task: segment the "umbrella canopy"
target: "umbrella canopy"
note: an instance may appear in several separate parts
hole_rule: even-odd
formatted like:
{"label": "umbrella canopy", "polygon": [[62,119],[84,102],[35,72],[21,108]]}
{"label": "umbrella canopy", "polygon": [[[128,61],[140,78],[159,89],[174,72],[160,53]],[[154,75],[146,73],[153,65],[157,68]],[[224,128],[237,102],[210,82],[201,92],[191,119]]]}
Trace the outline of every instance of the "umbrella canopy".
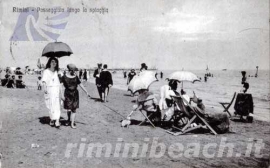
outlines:
{"label": "umbrella canopy", "polygon": [[43,50],[42,55],[42,56],[51,57],[56,57],[69,56],[73,53],[71,49],[66,43],[60,42],[54,42],[47,44]]}
{"label": "umbrella canopy", "polygon": [[191,72],[185,71],[177,71],[173,73],[169,76],[169,80],[177,80],[181,82],[186,81],[188,81],[194,83],[196,81],[200,81],[200,80],[196,75]]}
{"label": "umbrella canopy", "polygon": [[128,90],[132,92],[133,94],[139,90],[144,89],[148,89],[151,84],[156,81],[158,81],[156,77],[155,76],[155,72],[149,71],[144,71],[140,73],[140,76],[135,76],[131,81],[128,86]]}

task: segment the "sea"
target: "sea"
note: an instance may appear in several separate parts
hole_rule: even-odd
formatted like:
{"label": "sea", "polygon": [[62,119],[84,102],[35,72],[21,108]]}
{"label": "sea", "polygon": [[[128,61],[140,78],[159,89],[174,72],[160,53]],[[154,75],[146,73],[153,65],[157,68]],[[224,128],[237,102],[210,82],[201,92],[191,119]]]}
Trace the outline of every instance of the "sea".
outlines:
{"label": "sea", "polygon": [[[242,75],[240,70],[228,70],[224,71],[220,70],[205,71],[193,70],[195,71],[190,71],[202,79],[200,82],[190,83],[192,82],[183,82],[183,86],[179,83],[178,88],[179,92],[182,87],[187,93],[191,98],[193,95],[193,90],[197,96],[201,98],[206,107],[212,108],[217,111],[223,111],[223,108],[219,102],[230,102],[235,92],[239,93],[242,88],[241,80],[242,82]],[[250,87],[247,92],[248,93],[252,94],[253,98],[254,106],[254,117],[259,120],[266,121],[270,121],[270,74],[269,70],[259,70],[258,77],[254,77],[256,72],[251,70],[247,71],[246,77]],[[150,92],[151,91],[159,97],[160,93],[160,87],[168,83],[167,79],[171,73],[175,72],[175,70],[169,70],[163,71],[163,79],[160,78],[160,69],[157,72],[158,81],[153,83],[149,88]],[[113,81],[113,88],[122,90],[127,91],[127,94],[131,94],[127,90],[127,79],[123,75],[123,71],[112,71]],[[213,77],[208,77],[207,82],[204,81],[204,77],[205,73],[209,73],[213,74]],[[93,74],[89,74],[89,82],[94,83],[95,79],[93,78]],[[231,113],[234,112],[234,101],[229,110]]]}

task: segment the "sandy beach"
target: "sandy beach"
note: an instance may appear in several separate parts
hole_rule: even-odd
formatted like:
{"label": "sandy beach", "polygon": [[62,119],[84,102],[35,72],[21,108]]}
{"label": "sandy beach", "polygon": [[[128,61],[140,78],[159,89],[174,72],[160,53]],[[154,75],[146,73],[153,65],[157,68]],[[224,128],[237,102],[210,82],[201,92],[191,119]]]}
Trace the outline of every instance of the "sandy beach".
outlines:
{"label": "sandy beach", "polygon": [[[2,167],[8,168],[15,167],[67,167],[71,168],[86,167],[196,167],[200,168],[217,167],[269,167],[270,139],[269,122],[255,120],[252,124],[231,121],[231,133],[222,134],[215,136],[209,133],[203,134],[190,134],[179,136],[174,136],[167,133],[161,128],[153,128],[149,125],[132,125],[127,128],[120,127],[120,120],[127,116],[131,110],[135,97],[130,97],[127,92],[116,89],[111,90],[108,103],[101,103],[89,98],[80,90],[80,107],[77,112],[77,129],[71,129],[70,126],[61,126],[60,130],[49,126],[48,112],[45,106],[44,99],[42,91],[38,91],[36,87],[32,86],[26,89],[8,89],[0,86],[0,104],[2,108],[1,113],[0,147]],[[119,152],[119,156],[115,156],[113,152],[105,156],[105,151],[99,157],[94,149],[91,155],[87,155],[87,146],[92,143],[110,144],[114,147],[117,144],[135,143],[140,147],[139,154],[143,146],[153,146],[154,143],[162,143],[165,148],[164,154],[157,156],[161,152],[161,148],[156,148],[154,157],[148,154],[152,152],[148,149],[145,156],[140,155],[132,156],[132,147],[125,156],[122,150]],[[184,148],[181,155],[170,155],[171,147],[176,144],[181,144]],[[98,97],[95,85],[88,83],[84,83],[87,89],[93,97]],[[224,141],[233,145],[231,157],[229,150],[219,151],[220,147],[224,145]],[[208,147],[208,156],[205,152],[205,146],[216,143],[219,148]],[[137,120],[143,120],[141,114],[137,113],[132,117]],[[66,118],[66,112],[62,108],[61,121],[63,122]],[[26,80],[34,81],[35,76],[26,76]],[[193,151],[194,143],[200,146],[199,150]],[[256,146],[261,146],[260,157],[258,154]],[[68,146],[75,144],[74,148],[70,151]],[[252,150],[248,151],[250,144],[253,144]]]}
{"label": "sandy beach", "polygon": [[[9,79],[7,84],[1,81],[0,94],[0,168],[86,168],[90,167],[125,168],[190,168],[270,168],[270,109],[269,4],[270,0],[183,0],[175,1],[153,0],[119,0],[115,1],[63,0],[38,1],[26,0],[0,0],[1,17],[0,24],[0,79],[5,79],[9,73],[16,83]],[[181,106],[174,123],[163,122],[156,128],[147,122],[140,124],[145,118],[140,111],[134,112],[130,121],[128,116],[134,108],[138,95],[144,89],[150,89],[140,97],[149,96],[153,103],[148,101],[149,108],[158,111],[156,99],[162,101],[165,94],[170,99],[174,91],[187,95],[195,101],[190,104],[201,108],[206,107],[205,114],[197,114],[194,108]],[[67,111],[61,106],[60,129],[59,125],[59,83],[58,76],[65,73],[67,77],[62,82],[68,89],[65,93],[66,99],[64,107],[77,112],[74,126],[74,114],[70,115],[72,127],[67,125]],[[232,115],[229,132],[223,134],[213,135],[207,129],[207,124],[199,121],[204,117],[215,130],[219,126],[228,128],[228,119],[225,115],[227,103],[229,108],[228,112]],[[178,130],[169,126],[180,124],[176,119],[187,116],[188,126],[179,128],[201,128],[188,134],[176,136],[171,133]],[[108,97],[109,102],[104,103],[98,100],[99,95],[96,86],[96,78],[100,78],[101,86],[109,86],[113,84]],[[83,79],[89,79],[82,82],[90,95],[79,87],[79,109],[77,109],[78,93],[74,88],[75,84],[80,83],[73,70]],[[38,76],[46,83],[46,108],[44,91],[37,88]],[[244,116],[245,121],[235,117],[234,112],[246,112],[250,117]],[[127,127],[120,127],[123,120],[131,124]],[[192,110],[197,118],[188,115],[187,110]],[[50,126],[50,116],[57,126]],[[180,83],[171,82],[168,88],[168,80],[176,80]],[[128,89],[137,93],[132,97]],[[15,84],[17,88],[7,89]]]}

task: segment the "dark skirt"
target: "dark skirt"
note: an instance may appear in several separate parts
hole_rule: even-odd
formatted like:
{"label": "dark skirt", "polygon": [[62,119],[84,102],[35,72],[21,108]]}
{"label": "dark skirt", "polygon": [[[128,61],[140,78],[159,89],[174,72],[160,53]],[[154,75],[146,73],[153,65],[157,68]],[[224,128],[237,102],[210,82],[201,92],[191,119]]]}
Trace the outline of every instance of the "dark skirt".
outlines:
{"label": "dark skirt", "polygon": [[77,109],[78,107],[79,109],[79,93],[77,89],[73,91],[65,89],[64,95],[65,97],[64,105],[64,109],[72,110],[73,111]]}
{"label": "dark skirt", "polygon": [[236,99],[234,107],[236,115],[237,114],[243,116],[247,116],[250,114],[248,113],[253,113],[254,109],[253,100],[253,98],[251,94],[248,94],[238,93]]}

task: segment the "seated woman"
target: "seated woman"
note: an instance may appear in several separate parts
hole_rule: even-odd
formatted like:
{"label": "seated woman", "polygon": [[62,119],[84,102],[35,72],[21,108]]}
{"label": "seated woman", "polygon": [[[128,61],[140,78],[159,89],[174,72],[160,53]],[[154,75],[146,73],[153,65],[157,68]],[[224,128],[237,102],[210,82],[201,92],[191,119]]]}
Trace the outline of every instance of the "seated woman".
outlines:
{"label": "seated woman", "polygon": [[174,80],[169,80],[169,81],[168,85],[165,85],[161,87],[160,92],[160,98],[161,98],[159,102],[160,109],[162,112],[163,120],[170,120],[174,113],[174,108],[172,107],[173,105],[173,100],[171,96],[177,96],[180,94],[176,91],[178,86],[178,81]]}
{"label": "seated woman", "polygon": [[11,76],[9,76],[9,78],[5,86],[8,88],[15,88],[15,76],[13,75]]}
{"label": "seated woman", "polygon": [[18,80],[16,80],[16,88],[25,88],[26,87],[25,84],[22,79],[22,76],[20,75]]}
{"label": "seated woman", "polygon": [[[198,114],[203,118],[219,133],[223,133],[228,132],[230,123],[229,124],[229,119],[227,115],[225,113],[221,112],[212,112],[211,109],[206,109],[201,99],[196,96],[195,92],[193,92],[194,94],[192,98],[189,97],[183,89],[181,91],[181,96],[182,96],[184,100],[183,105],[185,106],[187,113],[184,118],[186,119],[184,120],[188,120],[197,113]],[[166,96],[168,97],[162,95],[166,95],[163,92],[161,95],[161,99],[162,101],[162,97],[165,97],[166,104],[167,106],[167,110],[165,109],[165,114],[163,119],[165,120],[169,120],[174,116],[175,110],[172,106],[173,104],[173,100],[168,98],[171,96],[180,95],[176,92],[177,86],[177,82],[169,82],[169,90],[173,90],[173,92],[168,92],[166,93],[171,93]],[[197,118],[191,125],[191,127],[195,127],[199,124],[204,124]],[[179,121],[183,122],[176,117],[174,117],[174,125],[182,124],[186,124],[188,122],[184,123],[178,123],[178,120]],[[191,101],[192,102],[196,104],[195,106],[191,105]],[[165,108],[164,104],[164,103],[159,103],[164,106],[160,106]],[[165,87],[161,89],[167,88],[168,87],[163,86]]]}
{"label": "seated woman", "polygon": [[1,84],[2,86],[6,86],[7,83],[9,79],[9,75],[5,75],[5,78],[1,80]]}
{"label": "seated woman", "polygon": [[[155,95],[151,92],[150,92],[146,89],[142,89],[138,91],[139,94],[137,100],[137,105],[134,106],[134,111],[139,110],[137,109],[142,110],[146,112],[147,116],[151,122],[152,122],[156,125],[158,125],[160,124],[161,116],[160,108],[159,108],[157,99]],[[128,116],[128,118],[130,117],[132,113]]]}

